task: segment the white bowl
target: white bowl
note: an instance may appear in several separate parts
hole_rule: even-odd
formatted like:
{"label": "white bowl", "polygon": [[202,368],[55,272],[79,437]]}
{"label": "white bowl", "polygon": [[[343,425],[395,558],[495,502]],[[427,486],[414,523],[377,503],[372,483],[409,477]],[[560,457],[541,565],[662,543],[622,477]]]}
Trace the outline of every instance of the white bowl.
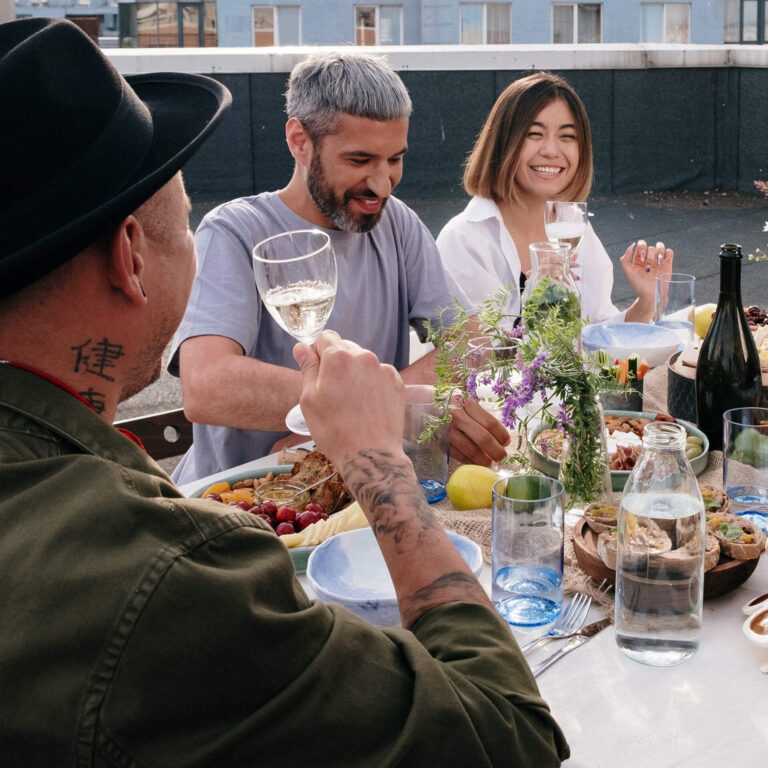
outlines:
{"label": "white bowl", "polygon": [[585,326],[582,331],[582,346],[585,350],[592,351],[604,350],[612,359],[624,359],[635,353],[640,360],[645,359],[651,368],[665,363],[668,358],[680,348],[680,340],[673,330],[658,325],[630,322],[609,322]]}
{"label": "white bowl", "polygon": [[[307,578],[316,595],[324,601],[338,603],[373,624],[382,626],[400,624],[400,617],[394,587],[371,527],[337,534],[319,545],[310,555],[307,566]],[[445,531],[476,577],[483,568],[482,552],[478,544],[465,537],[450,531]]]}

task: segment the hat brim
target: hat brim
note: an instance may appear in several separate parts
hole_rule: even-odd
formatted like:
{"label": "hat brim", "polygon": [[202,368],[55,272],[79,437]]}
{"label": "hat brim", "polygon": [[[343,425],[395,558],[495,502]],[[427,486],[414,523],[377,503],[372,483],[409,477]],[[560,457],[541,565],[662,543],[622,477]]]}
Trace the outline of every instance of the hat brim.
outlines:
{"label": "hat brim", "polygon": [[231,105],[231,94],[223,85],[206,76],[175,73],[155,73],[125,77],[152,115],[152,143],[139,166],[119,192],[77,219],[33,242],[29,242],[3,261],[3,279],[0,283],[0,298],[16,291],[55,269],[91,244],[102,234],[134,211],[172,178],[210,134]]}

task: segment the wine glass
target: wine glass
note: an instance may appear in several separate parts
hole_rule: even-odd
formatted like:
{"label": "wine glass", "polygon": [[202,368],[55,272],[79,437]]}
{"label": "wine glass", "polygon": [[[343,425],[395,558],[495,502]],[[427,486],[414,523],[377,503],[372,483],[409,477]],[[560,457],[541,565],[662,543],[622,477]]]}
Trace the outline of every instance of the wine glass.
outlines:
{"label": "wine glass", "polygon": [[571,246],[571,253],[577,249],[586,230],[588,219],[587,202],[555,201],[547,201],[545,207],[545,231],[549,242],[565,242]]}
{"label": "wine glass", "polygon": [[[337,287],[337,268],[335,254],[328,234],[316,229],[283,232],[261,241],[253,249],[253,266],[256,284],[264,305],[277,323],[297,340],[306,344],[312,344],[323,329],[334,305]],[[286,415],[286,425],[295,434],[310,435],[300,409],[297,404]]]}

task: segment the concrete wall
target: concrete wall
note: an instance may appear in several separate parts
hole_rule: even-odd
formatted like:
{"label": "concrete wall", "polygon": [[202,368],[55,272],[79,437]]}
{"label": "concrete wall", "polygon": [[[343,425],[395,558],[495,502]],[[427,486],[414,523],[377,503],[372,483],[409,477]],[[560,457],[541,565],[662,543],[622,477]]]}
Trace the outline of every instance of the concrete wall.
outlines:
{"label": "concrete wall", "polygon": [[[398,193],[407,198],[440,198],[461,196],[461,165],[497,95],[509,82],[536,69],[550,69],[564,75],[579,92],[589,112],[594,138],[596,176],[594,194],[607,195],[666,189],[698,190],[716,188],[753,192],[752,180],[768,178],[768,151],[765,140],[768,111],[768,49],[764,46],[602,46],[429,47],[380,49],[400,73],[414,101],[405,174]],[[173,70],[209,74],[224,83],[233,93],[235,107],[207,144],[190,162],[185,170],[190,194],[197,200],[219,200],[277,188],[287,183],[293,164],[284,142],[283,94],[290,69],[308,50],[279,48],[267,51],[210,49],[187,52],[176,50],[111,50],[106,52],[123,74]]]}

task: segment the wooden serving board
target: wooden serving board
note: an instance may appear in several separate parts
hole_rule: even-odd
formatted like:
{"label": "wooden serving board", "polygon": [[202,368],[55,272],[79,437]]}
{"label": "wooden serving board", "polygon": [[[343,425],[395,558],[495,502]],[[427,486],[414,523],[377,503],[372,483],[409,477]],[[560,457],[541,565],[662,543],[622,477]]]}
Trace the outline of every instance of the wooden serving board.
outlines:
{"label": "wooden serving board", "polygon": [[[704,599],[711,599],[730,592],[746,581],[756,568],[759,558],[745,561],[734,560],[721,556],[718,566],[705,573],[704,584]],[[597,549],[597,535],[589,526],[586,520],[582,519],[573,526],[573,542],[576,558],[582,570],[599,583],[604,579],[613,584],[615,580],[615,571],[607,567],[599,555]]]}

